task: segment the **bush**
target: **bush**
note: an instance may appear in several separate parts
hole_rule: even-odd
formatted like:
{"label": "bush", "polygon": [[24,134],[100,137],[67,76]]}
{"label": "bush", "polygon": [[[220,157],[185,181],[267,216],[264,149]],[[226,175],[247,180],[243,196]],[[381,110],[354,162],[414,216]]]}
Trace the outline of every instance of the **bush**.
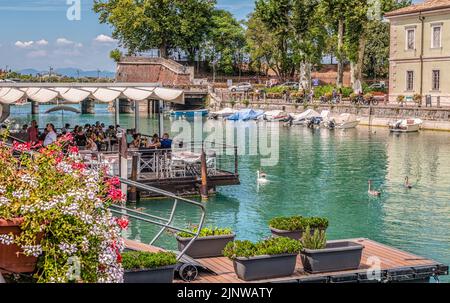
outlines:
{"label": "bush", "polygon": [[324,229],[328,228],[329,223],[326,218],[312,217],[307,218],[300,216],[294,216],[290,217],[280,217],[274,218],[269,221],[269,226],[273,228],[281,230],[290,231],[304,230],[308,227],[315,229]]}
{"label": "bush", "polygon": [[398,103],[402,103],[405,102],[405,96],[404,95],[401,95],[397,96],[397,101]]}
{"label": "bush", "polygon": [[271,238],[255,243],[248,241],[235,241],[228,243],[223,252],[225,257],[227,257],[231,259],[235,259],[239,257],[247,258],[256,256],[269,255],[293,254],[297,254],[301,249],[301,244],[299,241],[284,237],[279,237],[277,238]]}
{"label": "bush", "polygon": [[[315,87],[314,92],[314,96],[315,98],[319,98],[327,94],[331,94],[329,95],[332,96],[333,89],[336,89],[337,92],[339,92],[339,90],[336,86],[332,85],[325,85],[321,86]],[[341,89],[343,98],[348,98],[353,91],[354,90],[350,87],[342,87]]]}
{"label": "bush", "polygon": [[167,266],[174,265],[178,263],[177,259],[175,254],[171,252],[161,252],[157,253],[145,252],[134,251],[130,252],[124,252],[122,255],[122,265],[125,270],[148,269],[152,269]]}
{"label": "bush", "polygon": [[314,250],[318,249],[322,249],[326,247],[326,234],[324,230],[315,229],[314,233],[312,234],[311,235],[310,227],[308,225],[301,241],[304,249],[310,249]]}
{"label": "bush", "polygon": [[[226,235],[232,235],[233,233],[232,229],[229,228],[207,227],[202,229],[200,232],[199,237],[217,236]],[[181,232],[177,234],[177,235],[182,238],[192,238],[193,236],[194,235],[188,233],[182,232]],[[198,229],[199,228],[195,228],[191,229],[192,233],[197,233]]]}
{"label": "bush", "polygon": [[247,99],[244,99],[242,102],[242,104],[246,107],[248,107],[250,103],[251,102]]}

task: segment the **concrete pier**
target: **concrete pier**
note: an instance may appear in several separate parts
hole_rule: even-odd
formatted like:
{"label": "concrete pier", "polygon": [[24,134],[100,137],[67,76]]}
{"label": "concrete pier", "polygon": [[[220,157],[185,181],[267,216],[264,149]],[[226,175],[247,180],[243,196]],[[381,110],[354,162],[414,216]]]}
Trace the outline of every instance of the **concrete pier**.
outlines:
{"label": "concrete pier", "polygon": [[82,114],[95,114],[95,104],[93,100],[89,99],[86,99],[81,102],[81,110]]}

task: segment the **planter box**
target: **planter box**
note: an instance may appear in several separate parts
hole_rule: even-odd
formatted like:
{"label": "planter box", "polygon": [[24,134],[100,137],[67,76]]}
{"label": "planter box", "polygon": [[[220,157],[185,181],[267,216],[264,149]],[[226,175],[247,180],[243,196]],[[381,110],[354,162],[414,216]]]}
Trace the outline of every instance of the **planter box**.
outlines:
{"label": "planter box", "polygon": [[[234,241],[235,237],[235,233],[231,235],[213,236],[197,238],[194,242],[189,248],[186,253],[189,256],[193,258],[200,258],[217,257],[224,256],[222,252],[226,245],[230,242]],[[192,238],[185,238],[177,237],[178,245],[178,250],[181,251],[188,245]]]}
{"label": "planter box", "polygon": [[[277,237],[287,237],[296,240],[300,240],[303,236],[304,230],[300,230],[292,231],[281,230],[271,227],[269,227],[273,235]],[[310,229],[311,236],[312,234],[313,236],[315,229]]]}
{"label": "planter box", "polygon": [[134,270],[135,271],[130,270],[124,272],[124,283],[172,283],[174,276],[175,264],[170,266],[162,267],[154,269]]}
{"label": "planter box", "polygon": [[248,258],[237,258],[233,263],[235,272],[239,279],[247,281],[267,279],[288,276],[292,275],[295,270],[297,254],[284,254],[286,255],[263,256],[259,256]]}
{"label": "planter box", "polygon": [[[15,244],[9,245],[0,244],[0,267],[4,269],[8,272],[19,273],[31,273],[35,271],[37,262],[37,258],[35,257],[26,256],[23,254],[17,254],[17,252],[22,252],[21,248]],[[7,235],[12,233],[15,236],[20,235],[21,231],[20,226],[23,222],[23,218],[17,218],[12,220],[8,220],[0,219],[0,235],[5,234]]]}
{"label": "planter box", "polygon": [[359,269],[362,253],[364,246],[360,244],[348,241],[328,241],[326,247],[327,248],[316,250],[305,249],[301,251],[301,259],[303,264],[304,270],[310,273],[315,273],[328,272]]}

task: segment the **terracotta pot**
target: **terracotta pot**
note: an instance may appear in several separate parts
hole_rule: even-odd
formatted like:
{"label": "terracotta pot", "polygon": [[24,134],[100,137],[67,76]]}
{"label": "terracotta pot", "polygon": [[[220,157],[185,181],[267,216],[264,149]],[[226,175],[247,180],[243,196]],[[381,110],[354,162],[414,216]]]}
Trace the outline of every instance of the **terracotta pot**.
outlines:
{"label": "terracotta pot", "polygon": [[[7,273],[30,273],[35,271],[37,261],[36,257],[25,256],[22,252],[21,248],[15,244],[9,245],[5,245],[0,243],[0,272]],[[15,218],[17,219],[8,220],[0,219],[0,235],[7,234],[20,235],[21,231],[20,226],[24,220],[23,218]]]}

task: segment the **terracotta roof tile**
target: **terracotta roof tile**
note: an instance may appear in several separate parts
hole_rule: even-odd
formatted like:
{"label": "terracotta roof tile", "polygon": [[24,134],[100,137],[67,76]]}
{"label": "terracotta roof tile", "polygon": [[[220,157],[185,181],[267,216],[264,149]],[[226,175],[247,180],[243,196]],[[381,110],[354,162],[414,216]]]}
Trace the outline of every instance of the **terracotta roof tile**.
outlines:
{"label": "terracotta roof tile", "polygon": [[417,13],[421,12],[430,11],[446,8],[450,8],[450,0],[426,0],[425,2],[413,5],[396,10],[390,12],[385,14],[386,17],[396,16],[413,13]]}

